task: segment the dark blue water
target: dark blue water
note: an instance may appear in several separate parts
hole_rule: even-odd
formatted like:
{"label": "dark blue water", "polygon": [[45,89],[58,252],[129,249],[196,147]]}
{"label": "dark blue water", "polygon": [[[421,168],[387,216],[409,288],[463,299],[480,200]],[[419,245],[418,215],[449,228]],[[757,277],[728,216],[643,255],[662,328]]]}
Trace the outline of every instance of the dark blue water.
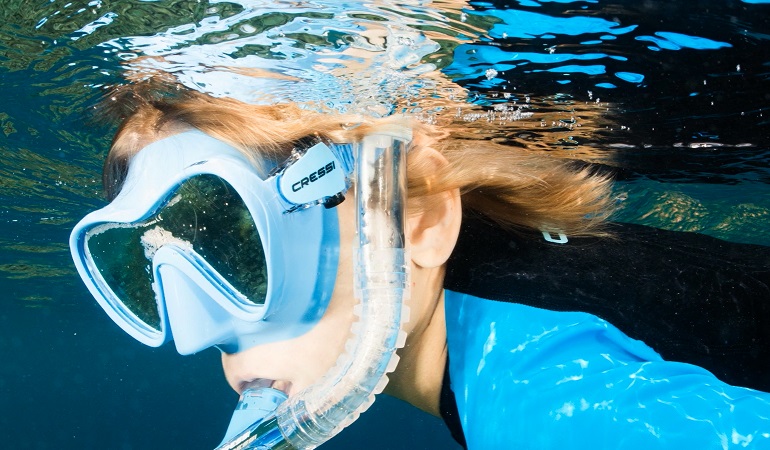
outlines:
{"label": "dark blue water", "polygon": [[[102,204],[99,183],[101,164],[113,130],[90,123],[89,110],[108,85],[121,82],[122,73],[146,62],[137,56],[152,56],[155,64],[189,87],[251,101],[295,100],[331,109],[382,114],[405,110],[430,121],[460,123],[473,139],[490,139],[523,149],[575,160],[613,174],[617,178],[618,220],[710,234],[726,239],[770,245],[770,46],[770,3],[757,1],[606,1],[384,2],[294,2],[215,2],[5,1],[0,15],[0,293],[0,448],[211,449],[222,437],[236,398],[224,381],[216,352],[181,358],[172,348],[150,349],[130,339],[108,320],[81,284],[71,264],[66,243],[70,227],[86,213]],[[384,397],[354,425],[323,448],[421,449],[453,448],[439,421]],[[386,46],[370,36],[388,34],[386,24],[399,24]],[[272,75],[243,75],[243,68],[261,68]],[[287,81],[274,75],[288,75],[300,81]]]}

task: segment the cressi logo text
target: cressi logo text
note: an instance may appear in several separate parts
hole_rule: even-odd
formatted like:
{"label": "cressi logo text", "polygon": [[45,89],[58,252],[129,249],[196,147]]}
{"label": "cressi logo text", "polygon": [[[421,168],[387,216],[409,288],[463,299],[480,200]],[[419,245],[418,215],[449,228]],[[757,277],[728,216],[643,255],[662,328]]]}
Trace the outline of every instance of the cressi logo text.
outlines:
{"label": "cressi logo text", "polygon": [[295,182],[291,187],[293,192],[297,192],[307,186],[317,181],[334,170],[335,170],[335,162],[333,161],[328,163],[324,166],[304,177],[299,181]]}

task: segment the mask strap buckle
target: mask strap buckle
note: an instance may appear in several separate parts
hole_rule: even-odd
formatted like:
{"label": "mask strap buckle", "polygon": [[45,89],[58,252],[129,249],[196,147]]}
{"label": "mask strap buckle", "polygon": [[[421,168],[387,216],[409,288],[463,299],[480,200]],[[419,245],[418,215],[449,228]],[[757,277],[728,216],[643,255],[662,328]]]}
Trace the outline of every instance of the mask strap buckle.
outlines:
{"label": "mask strap buckle", "polygon": [[[555,231],[551,232],[546,230],[541,230],[544,240],[547,242],[559,244],[566,244],[568,241],[568,237],[564,233]],[[557,237],[555,238],[552,233],[556,233]]]}
{"label": "mask strap buckle", "polygon": [[271,174],[275,180],[277,192],[285,207],[285,214],[322,204],[327,208],[335,207],[344,200],[344,194],[351,185],[350,178],[352,171],[352,146],[348,144],[329,144],[319,142],[302,153],[294,152],[291,157]]}

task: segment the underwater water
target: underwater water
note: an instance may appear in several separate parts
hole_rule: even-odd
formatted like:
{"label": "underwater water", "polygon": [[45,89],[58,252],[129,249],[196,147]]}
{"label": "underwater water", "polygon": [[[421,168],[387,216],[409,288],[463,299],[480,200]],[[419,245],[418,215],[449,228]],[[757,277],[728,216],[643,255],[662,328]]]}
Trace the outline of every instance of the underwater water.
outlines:
{"label": "underwater water", "polygon": [[[91,297],[76,275],[67,246],[69,230],[84,214],[102,205],[100,171],[113,129],[95,123],[90,111],[111,85],[125,83],[125,75],[161,71],[187,87],[252,102],[296,101],[316,109],[382,115],[406,112],[433,123],[462,123],[470,139],[486,139],[579,162],[613,174],[617,181],[618,220],[711,235],[730,240],[770,246],[770,0],[673,1],[533,0],[473,2],[446,1],[212,1],[4,0],[0,13],[0,293],[0,447],[23,449],[207,449],[220,443],[237,398],[222,377],[218,354],[212,350],[181,358],[170,345],[155,350],[138,344],[115,326]],[[415,449],[457,448],[439,421],[397,401],[382,397],[360,420],[322,448]]]}

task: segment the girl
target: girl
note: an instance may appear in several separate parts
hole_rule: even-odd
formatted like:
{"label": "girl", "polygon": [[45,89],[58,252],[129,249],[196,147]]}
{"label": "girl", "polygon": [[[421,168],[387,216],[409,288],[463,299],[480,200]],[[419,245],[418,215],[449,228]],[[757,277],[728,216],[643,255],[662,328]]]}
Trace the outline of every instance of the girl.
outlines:
{"label": "girl", "polygon": [[[468,448],[638,448],[663,447],[722,448],[730,444],[770,446],[770,395],[724,383],[704,368],[735,384],[766,388],[766,319],[770,261],[761,248],[606,222],[611,207],[609,178],[539,155],[482,142],[455,139],[451,129],[439,129],[403,118],[375,119],[321,114],[290,105],[254,106],[227,99],[144,84],[117,91],[101,114],[122,120],[104,167],[104,187],[111,203],[97,219],[87,218],[72,232],[73,255],[83,278],[112,319],[142,342],[155,346],[173,337],[180,353],[192,353],[213,345],[220,347],[226,379],[239,394],[254,388],[270,388],[292,399],[306,394],[337,364],[356,320],[355,258],[356,212],[353,202],[341,201],[345,188],[274,213],[265,201],[239,181],[241,169],[257,174],[252,181],[290,204],[294,194],[320,191],[346,163],[346,147],[382,135],[410,140],[407,163],[408,195],[405,236],[410,278],[409,319],[403,327],[407,337],[385,391],[445,420],[458,441]],[[236,309],[240,296],[269,310],[261,316]],[[221,300],[210,287],[210,277],[220,277],[233,293]],[[133,201],[147,204],[140,213],[126,211]],[[194,222],[173,225],[174,217],[194,217]],[[276,267],[283,267],[280,282],[275,282]],[[232,214],[229,209],[235,203],[246,205]],[[300,175],[287,179],[295,164]],[[275,284],[288,286],[274,295]],[[211,166],[220,157],[223,169]]]}

